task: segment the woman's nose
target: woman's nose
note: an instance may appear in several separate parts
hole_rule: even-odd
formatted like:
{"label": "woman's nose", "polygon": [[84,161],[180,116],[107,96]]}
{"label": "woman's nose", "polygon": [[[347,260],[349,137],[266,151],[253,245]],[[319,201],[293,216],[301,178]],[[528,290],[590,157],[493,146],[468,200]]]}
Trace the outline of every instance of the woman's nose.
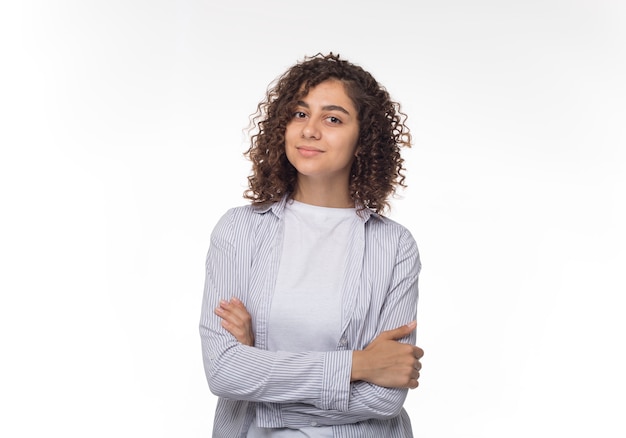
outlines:
{"label": "woman's nose", "polygon": [[318,127],[316,122],[310,119],[307,124],[303,127],[302,133],[302,137],[305,138],[310,138],[319,139],[320,137],[320,132],[319,127]]}

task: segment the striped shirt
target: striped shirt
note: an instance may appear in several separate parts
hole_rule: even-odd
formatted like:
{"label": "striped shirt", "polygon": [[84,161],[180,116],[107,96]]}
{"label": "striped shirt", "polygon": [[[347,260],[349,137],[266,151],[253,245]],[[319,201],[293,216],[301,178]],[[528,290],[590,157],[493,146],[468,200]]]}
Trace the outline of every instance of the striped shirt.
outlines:
{"label": "striped shirt", "polygon": [[[410,420],[403,406],[408,390],[382,387],[364,381],[350,382],[353,350],[362,350],[382,331],[394,329],[415,319],[418,295],[418,277],[421,265],[416,244],[407,228],[365,209],[361,215],[362,226],[353,228],[349,241],[347,266],[342,286],[341,336],[335,350],[323,352],[310,351],[294,352],[267,351],[267,330],[272,298],[281,256],[285,197],[279,202],[263,207],[249,205],[229,210],[219,221],[213,231],[206,261],[206,277],[200,323],[200,332],[205,370],[210,390],[219,397],[214,420],[213,438],[244,438],[255,415],[258,427],[289,428],[328,425],[333,426],[333,436],[340,438],[401,438],[412,437]],[[243,346],[221,326],[221,320],[213,312],[220,299],[240,298],[252,316],[255,339],[255,347]],[[415,343],[414,332],[402,342]]]}

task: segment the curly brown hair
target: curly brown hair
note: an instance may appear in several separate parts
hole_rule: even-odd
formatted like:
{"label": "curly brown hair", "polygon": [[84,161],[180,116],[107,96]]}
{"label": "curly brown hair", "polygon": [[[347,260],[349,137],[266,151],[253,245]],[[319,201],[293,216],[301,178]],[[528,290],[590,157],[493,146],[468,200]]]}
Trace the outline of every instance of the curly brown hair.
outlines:
{"label": "curly brown hair", "polygon": [[268,89],[264,100],[260,102],[251,120],[251,131],[256,129],[256,133],[251,136],[250,148],[244,154],[252,161],[252,173],[248,178],[249,187],[243,195],[254,204],[263,204],[277,201],[285,195],[290,196],[294,191],[297,180],[297,171],[287,158],[285,150],[285,133],[287,124],[291,121],[297,101],[308,94],[310,89],[329,79],[338,79],[343,83],[358,112],[359,136],[355,158],[352,165],[349,184],[349,193],[355,203],[381,213],[389,207],[388,197],[396,192],[398,186],[405,187],[404,166],[399,147],[411,147],[411,133],[405,124],[407,116],[401,112],[399,103],[392,101],[387,90],[375,80],[372,75],[359,66],[342,59],[332,53],[326,55],[319,53],[294,65],[272,83]]}

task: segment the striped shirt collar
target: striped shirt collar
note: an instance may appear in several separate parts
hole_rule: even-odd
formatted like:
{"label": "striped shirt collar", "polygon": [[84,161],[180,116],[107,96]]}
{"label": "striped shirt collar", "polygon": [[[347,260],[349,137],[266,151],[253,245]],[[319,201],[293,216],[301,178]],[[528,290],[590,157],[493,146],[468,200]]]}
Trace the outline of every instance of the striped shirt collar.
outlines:
{"label": "striped shirt collar", "polygon": [[[283,217],[285,206],[288,201],[289,197],[286,195],[281,198],[281,200],[273,203],[267,203],[258,205],[254,205],[254,211],[259,214],[264,214],[270,211],[280,219],[284,218]],[[383,217],[368,208],[359,208],[359,204],[357,204],[357,214],[364,224],[371,218],[374,218],[379,220],[383,220]]]}

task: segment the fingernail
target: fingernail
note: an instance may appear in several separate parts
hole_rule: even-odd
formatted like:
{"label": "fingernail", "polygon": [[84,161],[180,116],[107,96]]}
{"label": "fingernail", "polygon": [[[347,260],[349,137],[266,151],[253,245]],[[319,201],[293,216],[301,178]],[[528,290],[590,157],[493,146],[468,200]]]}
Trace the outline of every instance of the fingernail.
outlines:
{"label": "fingernail", "polygon": [[413,321],[409,323],[408,322],[407,326],[412,329],[416,327],[417,324],[416,321]]}

